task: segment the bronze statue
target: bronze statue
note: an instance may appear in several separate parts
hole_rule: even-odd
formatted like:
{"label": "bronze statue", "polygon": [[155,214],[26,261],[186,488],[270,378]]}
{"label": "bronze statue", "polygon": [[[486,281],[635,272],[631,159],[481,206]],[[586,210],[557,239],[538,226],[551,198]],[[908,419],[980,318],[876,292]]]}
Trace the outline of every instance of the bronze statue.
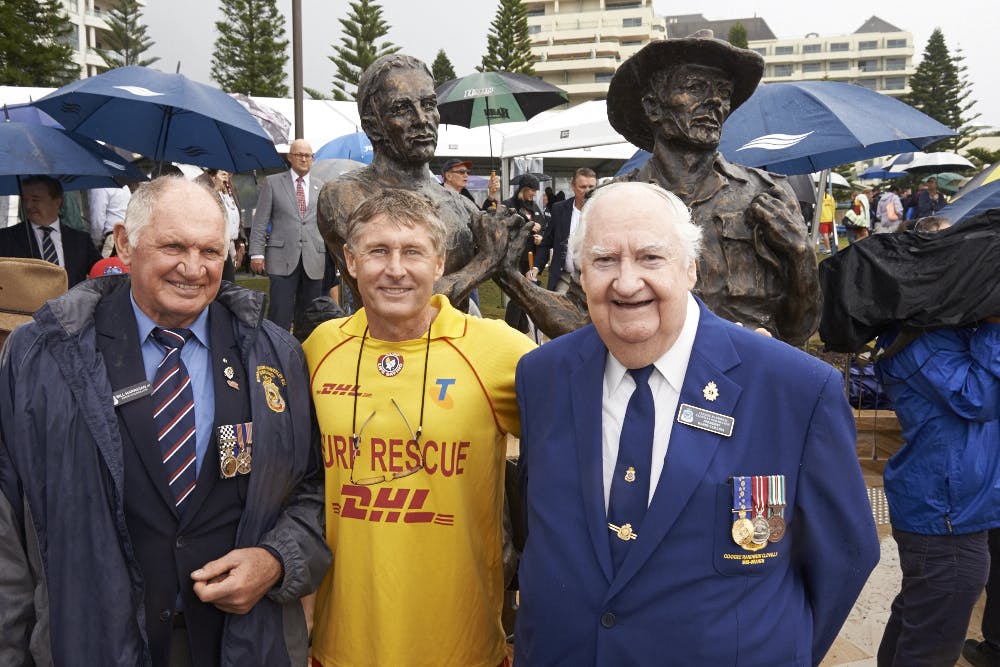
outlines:
{"label": "bronze statue", "polygon": [[785,178],[757,169],[730,164],[718,151],[723,123],[729,114],[752,95],[763,73],[764,61],[757,53],[712,38],[710,30],[685,38],[652,42],[623,63],[609,84],[608,113],[612,126],[635,145],[653,152],[645,166],[623,178],[654,182],[676,194],[691,208],[694,220],[703,230],[705,247],[698,264],[698,281],[694,291],[714,313],[753,328],[760,327],[795,345],[805,341],[816,330],[822,308],[815,255],[795,197]]}
{"label": "bronze statue", "polygon": [[340,265],[342,277],[360,303],[356,282],[345,269],[343,251],[347,219],[365,198],[383,188],[398,188],[419,192],[435,204],[449,231],[446,252],[445,274],[435,285],[435,291],[444,294],[456,307],[464,308],[471,289],[496,273],[510,243],[521,245],[526,242],[527,232],[521,229],[523,221],[514,217],[480,212],[468,199],[442,186],[432,175],[428,165],[436,150],[439,116],[432,77],[424,63],[410,56],[393,54],[378,59],[361,75],[357,96],[362,127],[372,142],[375,154],[370,165],[342,175],[326,184],[318,198],[318,225],[328,247]]}

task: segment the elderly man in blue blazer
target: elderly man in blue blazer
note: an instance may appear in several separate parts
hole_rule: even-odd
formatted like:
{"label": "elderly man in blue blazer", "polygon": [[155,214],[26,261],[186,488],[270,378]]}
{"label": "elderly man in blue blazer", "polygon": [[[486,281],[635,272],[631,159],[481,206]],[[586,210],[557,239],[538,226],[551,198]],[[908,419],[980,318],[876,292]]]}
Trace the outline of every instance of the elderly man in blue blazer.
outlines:
{"label": "elderly man in blue blazer", "polygon": [[527,536],[519,572],[521,599],[515,645],[517,665],[817,666],[832,643],[878,558],[878,541],[855,450],[855,425],[836,369],[781,342],[720,319],[691,295],[702,234],[677,196],[649,183],[616,183],[594,191],[571,241],[593,324],[557,339],[522,358],[517,370],[517,390],[522,422],[521,455]]}

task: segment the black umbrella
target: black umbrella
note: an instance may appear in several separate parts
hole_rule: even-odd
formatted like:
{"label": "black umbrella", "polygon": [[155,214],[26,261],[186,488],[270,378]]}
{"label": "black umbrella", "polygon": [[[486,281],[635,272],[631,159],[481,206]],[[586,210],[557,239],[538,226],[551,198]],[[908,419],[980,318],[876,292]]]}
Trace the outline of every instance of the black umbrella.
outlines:
{"label": "black umbrella", "polygon": [[[447,81],[436,89],[441,122],[471,128],[503,123],[528,120],[541,112],[567,102],[567,96],[564,91],[533,76],[503,72],[478,72],[456,79]],[[492,142],[490,136],[490,151],[492,160]]]}

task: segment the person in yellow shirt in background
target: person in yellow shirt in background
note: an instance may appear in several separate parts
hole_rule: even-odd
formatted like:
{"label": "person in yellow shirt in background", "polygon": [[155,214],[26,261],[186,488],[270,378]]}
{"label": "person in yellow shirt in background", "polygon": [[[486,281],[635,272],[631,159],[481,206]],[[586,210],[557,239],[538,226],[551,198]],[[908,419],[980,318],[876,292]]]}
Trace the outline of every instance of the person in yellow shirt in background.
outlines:
{"label": "person in yellow shirt in background", "polygon": [[820,242],[822,247],[821,254],[831,254],[831,243],[833,232],[833,227],[836,209],[836,203],[829,191],[825,191],[820,213]]}
{"label": "person in yellow shirt in background", "polygon": [[502,516],[506,434],[520,432],[513,377],[518,359],[535,345],[526,337],[500,321],[475,318],[460,312],[432,288],[444,270],[446,229],[429,202],[413,192],[386,189],[367,199],[348,220],[344,251],[348,272],[356,279],[365,306],[353,316],[321,324],[304,344],[322,439],[326,480],[326,535],[335,560],[318,592],[312,651],[314,665],[325,667],[436,665],[495,667],[507,663],[501,617],[503,599]]}

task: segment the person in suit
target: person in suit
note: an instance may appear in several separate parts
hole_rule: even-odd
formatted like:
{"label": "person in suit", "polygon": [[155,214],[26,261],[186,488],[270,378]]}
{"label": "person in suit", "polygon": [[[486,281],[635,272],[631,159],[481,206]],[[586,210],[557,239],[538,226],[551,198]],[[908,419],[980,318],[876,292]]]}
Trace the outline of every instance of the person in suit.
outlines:
{"label": "person in suit", "polygon": [[297,139],[291,144],[288,155],[291,166],[290,171],[268,176],[261,191],[252,223],[249,248],[252,272],[259,274],[267,274],[270,281],[268,311],[267,317],[286,330],[295,322],[301,322],[304,311],[313,300],[321,295],[325,264],[326,247],[317,227],[316,216],[318,195],[324,183],[310,174],[314,156],[310,145],[305,140]]}
{"label": "person in suit", "polygon": [[516,386],[521,419],[521,479],[527,535],[519,571],[520,601],[515,644],[515,665],[817,665],[831,644],[878,558],[879,544],[855,450],[855,429],[840,375],[832,367],[781,342],[718,318],[692,294],[702,233],[679,198],[651,183],[616,183],[596,190],[586,205],[572,243],[593,324],[559,338],[524,356],[518,364]]}
{"label": "person in suit", "polygon": [[114,229],[117,254],[132,273],[89,280],[47,304],[8,338],[0,368],[0,533],[6,545],[0,560],[1,586],[0,664],[176,665],[305,665],[308,638],[300,598],[314,590],[331,560],[322,531],[323,493],[318,439],[303,352],[288,332],[262,319],[263,295],[220,280],[229,239],[221,208],[207,189],[179,177],[164,177],[142,185],[130,201],[125,222]]}
{"label": "person in suit", "polygon": [[597,186],[597,174],[591,169],[584,167],[576,170],[571,185],[575,197],[571,200],[563,200],[552,205],[552,218],[535,253],[534,265],[528,276],[529,280],[536,280],[539,273],[544,270],[549,261],[550,251],[552,256],[546,289],[563,293],[567,292],[576,268],[573,258],[568,254],[568,241],[578,222],[587,194]]}
{"label": "person in suit", "polygon": [[74,229],[60,223],[59,210],[63,200],[63,191],[60,181],[47,176],[29,176],[22,179],[21,197],[23,210],[28,221],[0,230],[0,256],[45,259],[64,268],[67,272],[70,287],[86,279],[90,269],[101,257],[87,233]]}

